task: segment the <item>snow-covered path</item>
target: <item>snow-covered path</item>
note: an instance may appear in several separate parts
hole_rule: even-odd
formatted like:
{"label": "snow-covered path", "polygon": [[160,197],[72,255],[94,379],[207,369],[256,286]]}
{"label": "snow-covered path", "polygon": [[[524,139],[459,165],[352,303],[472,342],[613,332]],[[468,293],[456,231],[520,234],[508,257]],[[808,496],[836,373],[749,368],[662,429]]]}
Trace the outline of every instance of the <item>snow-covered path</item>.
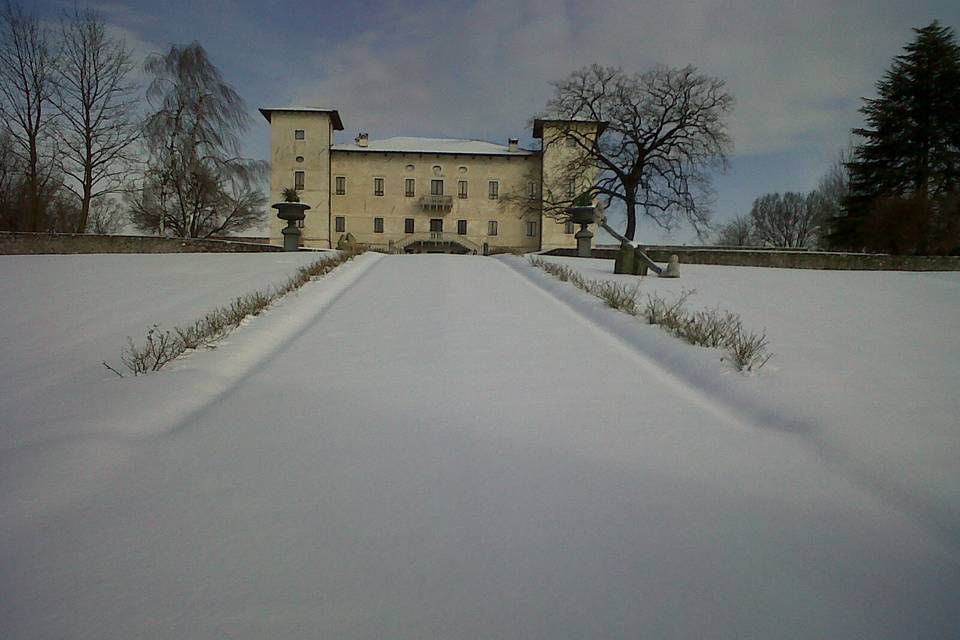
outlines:
{"label": "snow-covered path", "polygon": [[662,638],[950,637],[960,626],[960,560],[954,547],[824,465],[793,436],[742,424],[494,259],[428,255],[383,257],[297,338],[197,417],[166,435],[102,445],[113,472],[93,490],[66,505],[0,504],[6,520],[0,529],[0,638]]}

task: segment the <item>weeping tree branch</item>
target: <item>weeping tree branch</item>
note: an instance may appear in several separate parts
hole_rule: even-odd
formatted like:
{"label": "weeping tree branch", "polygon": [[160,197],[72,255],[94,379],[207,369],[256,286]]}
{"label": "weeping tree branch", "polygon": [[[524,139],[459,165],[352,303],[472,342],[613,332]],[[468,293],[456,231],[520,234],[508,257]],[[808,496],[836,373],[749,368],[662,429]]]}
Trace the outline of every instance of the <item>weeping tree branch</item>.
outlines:
{"label": "weeping tree branch", "polygon": [[127,198],[134,224],[144,230],[170,232],[183,237],[201,237],[241,230],[257,224],[266,216],[266,197],[261,189],[268,172],[267,163],[242,157],[240,137],[250,124],[244,100],[224,80],[198,43],[183,47],[172,47],[166,55],[148,58],[145,70],[154,77],[145,94],[152,109],[143,126],[143,142],[149,156],[145,178]]}

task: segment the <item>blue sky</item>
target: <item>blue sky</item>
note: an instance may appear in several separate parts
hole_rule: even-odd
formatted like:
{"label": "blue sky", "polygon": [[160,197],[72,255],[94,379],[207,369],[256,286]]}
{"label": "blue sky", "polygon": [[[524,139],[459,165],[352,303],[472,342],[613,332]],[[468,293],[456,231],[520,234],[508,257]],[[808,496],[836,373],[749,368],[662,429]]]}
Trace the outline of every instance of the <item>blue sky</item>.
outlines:
{"label": "blue sky", "polygon": [[[376,138],[403,135],[480,138],[499,142],[518,135],[523,143],[532,144],[526,120],[543,107],[551,92],[550,82],[594,61],[640,72],[659,62],[675,66],[692,64],[708,74],[724,78],[738,103],[728,123],[736,146],[727,175],[714,176],[716,222],[747,212],[753,199],[764,192],[811,189],[849,139],[851,127],[860,125],[860,97],[873,95],[876,82],[914,33],[910,30],[935,20],[960,28],[960,3],[955,0],[879,1],[812,0],[753,2],[687,2],[499,0],[424,2],[328,2],[139,0],[130,2],[92,3],[140,55],[162,51],[172,43],[201,42],[225,76],[246,100],[254,120],[245,145],[248,156],[268,158],[269,126],[254,112],[258,106],[313,105],[339,108],[346,128],[339,140],[350,140],[361,130]],[[691,242],[692,234],[683,228],[666,235],[641,222],[642,240]],[[74,2],[38,0],[30,4],[44,20],[54,20]]]}

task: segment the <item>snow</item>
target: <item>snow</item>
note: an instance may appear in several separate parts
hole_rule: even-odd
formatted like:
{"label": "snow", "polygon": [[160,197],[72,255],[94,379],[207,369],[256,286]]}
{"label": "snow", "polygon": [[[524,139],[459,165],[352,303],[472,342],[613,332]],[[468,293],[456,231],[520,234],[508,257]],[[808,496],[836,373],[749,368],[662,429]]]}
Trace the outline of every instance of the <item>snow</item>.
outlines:
{"label": "snow", "polygon": [[[807,446],[889,501],[911,512],[954,540],[960,539],[960,357],[960,272],[931,272],[829,271],[681,264],[681,279],[613,275],[613,261],[544,257],[573,267],[589,278],[641,284],[641,298],[652,292],[671,299],[684,289],[696,291],[687,303],[690,308],[720,307],[741,314],[746,328],[766,330],[774,358],[755,378],[734,377],[720,360],[721,352],[664,345],[628,323],[625,340],[664,362],[679,376],[760,424],[796,433]],[[623,322],[603,309],[599,322]],[[554,287],[548,275],[533,274],[544,286]],[[554,288],[569,298],[571,286]],[[584,302],[577,291],[573,304]]]}
{"label": "snow", "polygon": [[238,296],[282,282],[299,267],[320,259],[322,254],[305,252],[286,254],[197,254],[151,255],[121,254],[0,256],[0,300],[0,336],[0,414],[6,423],[0,434],[0,450],[74,431],[68,426],[78,403],[96,401],[96,388],[103,387],[115,377],[100,364],[104,359],[120,369],[120,352],[129,336],[140,342],[154,322],[171,330],[176,324],[186,324]]}
{"label": "snow", "polygon": [[354,143],[331,145],[333,151],[389,152],[434,153],[483,155],[535,155],[533,151],[522,149],[513,152],[509,151],[508,146],[477,140],[434,138],[414,137],[393,137],[379,140],[370,140],[367,147],[361,147]]}
{"label": "snow", "polygon": [[[938,524],[893,500],[808,442],[810,431],[768,428],[721,386],[707,389],[689,371],[692,362],[731,385],[767,390],[778,378],[765,370],[753,378],[724,373],[713,352],[688,348],[663,333],[557,288],[515,258],[434,255],[384,256],[367,254],[312,283],[234,333],[217,350],[200,352],[153,377],[119,380],[92,374],[68,396],[50,399],[73,410],[49,429],[72,437],[35,440],[0,451],[0,638],[126,638],[152,634],[159,637],[334,638],[948,637],[959,627],[960,547]],[[7,338],[37,341],[34,350],[59,349],[78,338],[29,321],[39,303],[25,285],[31,270],[20,268],[7,286],[21,304],[3,310]],[[109,302],[126,307],[118,295],[104,298],[75,333],[112,321]],[[63,288],[61,309],[92,308],[75,289]],[[28,413],[15,398],[5,406],[22,420]],[[791,355],[774,340],[782,372]],[[685,266],[680,284],[692,285],[693,269]],[[3,386],[16,371],[7,367],[0,376]],[[30,432],[16,420],[3,428]]]}

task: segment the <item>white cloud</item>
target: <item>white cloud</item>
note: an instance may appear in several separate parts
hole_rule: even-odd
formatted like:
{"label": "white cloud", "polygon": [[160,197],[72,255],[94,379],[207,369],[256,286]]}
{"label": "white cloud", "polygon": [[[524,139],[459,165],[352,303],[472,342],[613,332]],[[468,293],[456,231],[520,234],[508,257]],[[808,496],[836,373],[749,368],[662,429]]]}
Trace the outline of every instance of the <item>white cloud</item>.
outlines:
{"label": "white cloud", "polygon": [[925,22],[921,15],[904,22],[895,10],[824,2],[762,4],[699,2],[654,4],[626,1],[589,4],[582,2],[560,3],[532,0],[480,0],[460,9],[451,5],[431,5],[416,9],[398,7],[368,28],[331,46],[329,39],[319,42],[311,66],[290,96],[297,102],[338,106],[350,131],[369,130],[376,137],[390,133],[505,136],[520,133],[529,117],[542,108],[550,92],[549,81],[559,79],[578,66],[595,62],[619,65],[630,71],[641,71],[660,61],[677,67],[691,63],[710,74],[725,78],[738,106],[729,121],[739,154],[769,153],[804,147],[843,147],[850,128],[858,122],[859,96],[870,94],[881,73],[911,35],[909,26]]}

